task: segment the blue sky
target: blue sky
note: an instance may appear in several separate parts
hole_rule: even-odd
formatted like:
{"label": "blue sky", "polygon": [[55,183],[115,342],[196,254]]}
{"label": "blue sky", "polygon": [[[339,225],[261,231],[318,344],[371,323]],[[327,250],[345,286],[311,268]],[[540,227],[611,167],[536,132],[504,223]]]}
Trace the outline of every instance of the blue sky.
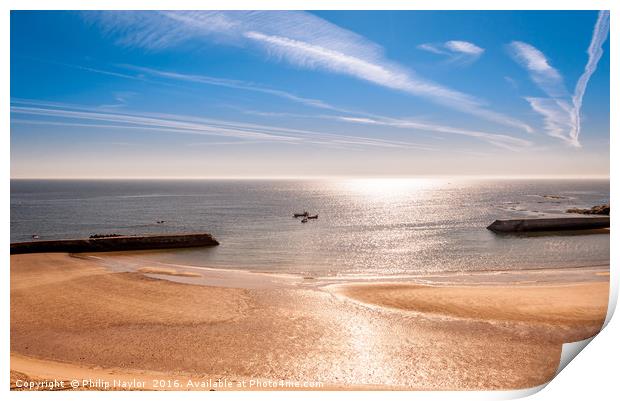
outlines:
{"label": "blue sky", "polygon": [[592,11],[505,12],[354,11],[324,12],[110,12],[12,11],[11,20],[11,177],[212,177],[510,175],[609,175],[609,13]]}

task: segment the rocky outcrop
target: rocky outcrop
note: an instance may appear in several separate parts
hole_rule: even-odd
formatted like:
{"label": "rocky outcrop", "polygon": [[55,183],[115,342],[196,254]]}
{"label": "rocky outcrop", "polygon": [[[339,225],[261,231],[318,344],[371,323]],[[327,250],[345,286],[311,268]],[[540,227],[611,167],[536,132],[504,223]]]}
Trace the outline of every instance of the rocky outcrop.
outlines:
{"label": "rocky outcrop", "polygon": [[573,208],[566,210],[566,213],[571,213],[591,215],[605,215],[609,216],[610,214],[610,205],[608,204],[603,204],[605,205],[600,205],[592,207],[593,208],[587,209]]}

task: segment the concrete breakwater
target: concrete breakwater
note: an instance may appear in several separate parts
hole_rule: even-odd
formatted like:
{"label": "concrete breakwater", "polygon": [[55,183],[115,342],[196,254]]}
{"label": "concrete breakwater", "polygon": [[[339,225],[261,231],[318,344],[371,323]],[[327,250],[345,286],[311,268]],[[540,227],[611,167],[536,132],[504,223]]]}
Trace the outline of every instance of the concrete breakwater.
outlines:
{"label": "concrete breakwater", "polygon": [[541,231],[560,231],[581,230],[606,228],[610,227],[610,221],[609,217],[572,217],[568,218],[554,218],[532,219],[496,220],[486,228],[495,232],[518,232]]}
{"label": "concrete breakwater", "polygon": [[99,238],[36,241],[11,243],[10,248],[10,254],[54,252],[70,252],[74,253],[85,252],[95,252],[118,251],[141,250],[199,247],[220,245],[214,237],[207,233],[193,233],[191,234],[142,235],[130,236],[119,236]]}

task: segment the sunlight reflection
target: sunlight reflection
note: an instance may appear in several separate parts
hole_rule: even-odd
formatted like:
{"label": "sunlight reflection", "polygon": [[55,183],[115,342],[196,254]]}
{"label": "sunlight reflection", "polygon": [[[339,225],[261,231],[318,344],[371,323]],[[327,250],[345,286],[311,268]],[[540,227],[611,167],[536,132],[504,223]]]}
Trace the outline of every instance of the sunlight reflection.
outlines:
{"label": "sunlight reflection", "polygon": [[428,178],[366,178],[362,179],[353,179],[342,182],[342,188],[353,193],[358,194],[370,199],[400,198],[409,197],[421,191],[430,189],[440,184],[440,180]]}

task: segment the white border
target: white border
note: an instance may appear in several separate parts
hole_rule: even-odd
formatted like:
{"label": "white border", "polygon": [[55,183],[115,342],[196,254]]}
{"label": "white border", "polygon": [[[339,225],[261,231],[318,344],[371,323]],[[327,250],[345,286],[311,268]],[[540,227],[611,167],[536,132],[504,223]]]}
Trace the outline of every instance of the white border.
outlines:
{"label": "white border", "polygon": [[[0,375],[0,391],[8,394],[10,399],[42,397],[60,399],[109,399],[111,394],[105,392],[45,393],[27,393],[9,392],[9,299],[9,267],[8,246],[10,239],[10,99],[9,93],[10,83],[10,10],[81,9],[254,9],[278,10],[287,9],[312,10],[371,9],[462,10],[589,10],[610,9],[613,22],[618,2],[599,0],[566,0],[562,1],[536,0],[507,1],[479,0],[417,0],[413,1],[383,0],[326,0],[302,1],[264,0],[260,1],[238,0],[213,0],[209,1],[171,0],[91,0],[87,1],[71,0],[44,1],[40,0],[4,0],[1,4],[2,12],[0,19],[0,44],[3,57],[1,80],[4,94],[0,97],[2,134],[0,140],[1,161],[5,177],[2,183],[4,214],[4,227],[0,241],[8,248],[2,267],[1,287],[2,327],[0,331],[1,350]],[[420,399],[451,400],[456,398],[473,400],[515,398],[538,392],[533,399],[542,400],[560,399],[565,400],[591,398],[599,400],[612,399],[618,394],[617,364],[619,352],[620,325],[617,318],[612,320],[581,354],[546,387],[513,392],[356,392],[354,396],[361,399],[374,398],[409,399],[413,396]],[[348,395],[341,392],[301,393],[281,392],[227,393],[207,393],[183,393],[182,398],[201,399],[209,397],[238,399],[247,396],[257,399],[289,398],[312,399],[318,396],[334,399]],[[615,308],[618,293],[616,260],[618,256],[616,249],[611,246],[611,279],[610,304]],[[146,393],[116,393],[112,396],[124,399],[132,397],[147,399],[180,398],[178,394],[150,392]],[[610,32],[611,71],[618,71],[618,32],[612,22]],[[617,109],[619,93],[618,80],[615,74],[611,74],[610,83],[612,109]],[[616,132],[618,125],[617,113],[611,113],[610,130]],[[618,171],[618,161],[611,157],[611,176],[615,177]],[[617,199],[618,190],[612,178],[610,198]],[[610,149],[613,155],[616,142],[612,136]],[[616,236],[612,230],[611,241],[613,245]],[[612,227],[618,219],[613,215]],[[610,308],[608,320],[612,313]]]}
{"label": "white border", "polygon": [[5,0],[6,8],[16,10],[130,10],[198,10],[203,9],[210,10],[597,10],[613,8],[613,2],[609,0],[566,0],[562,1],[544,0],[523,0],[519,1],[509,0],[502,1],[492,0],[470,0],[466,2],[459,0],[412,0],[408,1],[398,0],[358,0],[354,2],[347,0],[265,0],[258,1],[246,0],[212,0],[207,2],[199,0],[90,0],[86,2],[78,0],[57,0],[53,2],[42,0]]}

